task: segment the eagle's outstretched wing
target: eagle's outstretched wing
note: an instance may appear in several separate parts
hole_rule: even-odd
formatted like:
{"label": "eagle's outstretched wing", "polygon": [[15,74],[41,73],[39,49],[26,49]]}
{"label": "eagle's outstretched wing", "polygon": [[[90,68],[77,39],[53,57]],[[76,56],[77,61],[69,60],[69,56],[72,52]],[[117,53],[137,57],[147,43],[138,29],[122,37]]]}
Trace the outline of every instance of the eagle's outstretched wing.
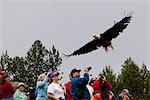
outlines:
{"label": "eagle's outstretched wing", "polygon": [[93,52],[91,51],[98,49],[98,45],[100,41],[99,39],[93,39],[93,40],[89,42],[77,50],[73,52],[73,53],[69,55],[65,55],[64,53],[64,55],[69,57],[72,56],[78,55],[85,54],[89,52]]}
{"label": "eagle's outstretched wing", "polygon": [[131,15],[129,16],[124,17],[121,21],[120,21],[114,24],[115,25],[110,28],[111,29],[106,30],[103,34],[100,34],[102,37],[103,38],[108,41],[110,41],[114,38],[115,38],[120,34],[118,33],[122,33],[124,29],[128,26],[128,22],[129,24],[132,16]]}

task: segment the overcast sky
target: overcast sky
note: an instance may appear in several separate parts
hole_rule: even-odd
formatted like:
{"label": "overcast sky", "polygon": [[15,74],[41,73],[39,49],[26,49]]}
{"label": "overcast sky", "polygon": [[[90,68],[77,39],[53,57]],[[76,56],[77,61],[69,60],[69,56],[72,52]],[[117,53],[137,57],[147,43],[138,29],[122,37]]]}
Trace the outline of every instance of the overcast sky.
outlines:
{"label": "overcast sky", "polygon": [[148,66],[150,66],[149,59],[149,55],[150,55],[148,47],[149,47],[149,36],[150,31],[148,30],[149,24],[148,14],[150,13],[148,6],[149,5],[148,0],[1,0],[1,4],[0,8],[1,12],[0,21],[1,22],[0,27],[0,53],[4,52],[6,49],[11,57],[18,56],[26,56],[26,53],[31,46],[35,40],[41,40],[43,44],[47,48],[51,48],[53,44],[61,53],[70,54],[75,50],[79,48],[88,42],[92,40],[92,33],[94,32],[99,34],[102,33],[113,25],[115,21],[119,21],[124,17],[124,13],[133,12],[133,17],[130,24],[128,26],[120,36],[113,40],[113,43],[117,45],[116,50],[107,53],[101,48],[93,52],[88,54],[75,57],[72,57],[68,59],[63,59],[62,69],[65,73],[64,76],[68,76],[69,72],[74,68],[81,68],[84,66],[92,66],[93,68],[91,72],[93,74],[97,74],[102,71],[102,68],[107,65],[111,65],[115,73],[120,72],[121,66],[125,60],[130,56],[138,65],[142,65],[143,62]]}

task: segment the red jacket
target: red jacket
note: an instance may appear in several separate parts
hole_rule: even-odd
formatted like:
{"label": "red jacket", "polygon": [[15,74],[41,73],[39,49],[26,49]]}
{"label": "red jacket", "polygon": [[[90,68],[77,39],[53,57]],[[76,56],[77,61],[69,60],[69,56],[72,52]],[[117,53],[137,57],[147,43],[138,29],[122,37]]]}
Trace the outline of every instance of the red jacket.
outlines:
{"label": "red jacket", "polygon": [[[94,82],[92,86],[94,90],[99,90],[100,96],[100,100],[102,100],[102,91],[100,85],[100,80],[98,80]],[[108,99],[109,100],[110,100],[109,95],[109,90],[113,89],[112,88],[110,83],[106,80],[102,80],[103,84],[104,82],[106,86],[106,92]]]}
{"label": "red jacket", "polygon": [[70,94],[70,90],[71,82],[69,81],[70,82],[66,83],[65,87],[66,85],[66,100],[72,100],[72,96]]}
{"label": "red jacket", "polygon": [[0,94],[2,97],[3,98],[8,98],[13,97],[14,91],[14,89],[10,81],[9,80],[5,80],[7,81],[3,84],[0,84]]}

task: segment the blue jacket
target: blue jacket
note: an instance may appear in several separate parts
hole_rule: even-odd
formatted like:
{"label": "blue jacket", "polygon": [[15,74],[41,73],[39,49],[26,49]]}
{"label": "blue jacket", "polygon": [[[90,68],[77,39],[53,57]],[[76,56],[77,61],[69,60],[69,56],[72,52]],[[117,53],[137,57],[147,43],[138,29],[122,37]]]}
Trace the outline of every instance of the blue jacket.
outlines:
{"label": "blue jacket", "polygon": [[36,100],[48,100],[47,92],[48,84],[47,83],[48,79],[48,75],[46,75],[45,79],[42,81],[37,81],[36,87],[37,91],[37,95]]}
{"label": "blue jacket", "polygon": [[90,94],[87,88],[86,87],[87,83],[88,85],[89,78],[89,74],[87,73],[85,73],[83,78],[75,77],[74,76],[71,80],[71,84],[70,93],[73,98],[73,100],[90,100]]}

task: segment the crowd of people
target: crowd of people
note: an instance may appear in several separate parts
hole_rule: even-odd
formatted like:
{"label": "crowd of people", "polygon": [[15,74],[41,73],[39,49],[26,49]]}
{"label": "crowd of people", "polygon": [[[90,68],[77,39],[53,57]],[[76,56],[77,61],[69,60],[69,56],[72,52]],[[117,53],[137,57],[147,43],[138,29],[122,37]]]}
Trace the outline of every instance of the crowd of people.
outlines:
{"label": "crowd of people", "polygon": [[111,84],[107,81],[105,76],[101,74],[94,76],[90,79],[89,74],[91,67],[88,67],[83,70],[84,73],[82,77],[80,76],[81,70],[79,69],[74,69],[70,71],[69,78],[70,80],[64,84],[60,83],[59,84],[60,77],[59,72],[55,72],[49,71],[47,73],[43,73],[39,75],[36,83],[35,90],[36,91],[32,91],[32,95],[34,94],[34,96],[31,96],[30,94],[28,97],[24,91],[26,87],[25,84],[25,83],[20,82],[17,86],[17,89],[14,89],[9,79],[9,76],[2,71],[0,69],[0,99],[3,100],[131,100],[133,99],[131,95],[129,93],[128,89],[123,89],[123,91],[116,96],[111,92],[112,88]]}

